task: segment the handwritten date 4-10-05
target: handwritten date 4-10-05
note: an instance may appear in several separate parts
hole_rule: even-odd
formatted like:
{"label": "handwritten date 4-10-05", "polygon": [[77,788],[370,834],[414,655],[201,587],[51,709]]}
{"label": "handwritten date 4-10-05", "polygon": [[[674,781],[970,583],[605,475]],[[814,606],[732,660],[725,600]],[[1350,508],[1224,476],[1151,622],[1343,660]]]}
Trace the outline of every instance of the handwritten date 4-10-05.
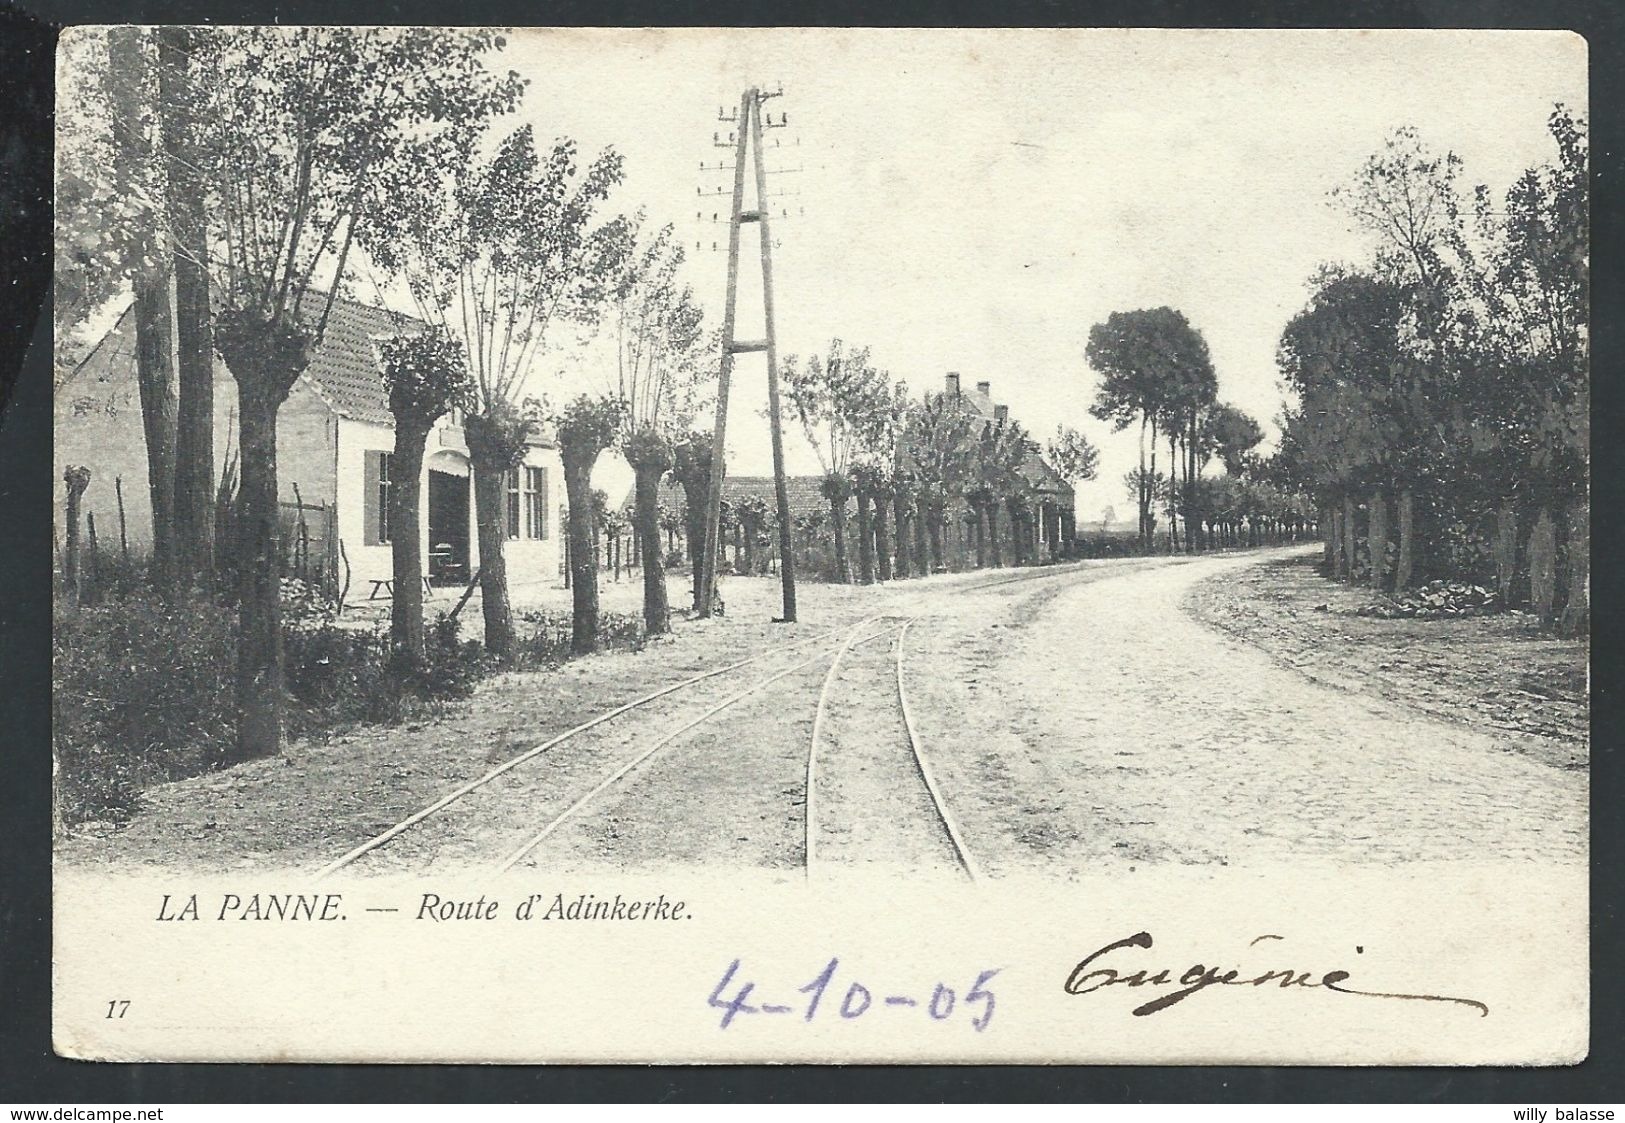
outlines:
{"label": "handwritten date 4-10-05", "polygon": [[811,1022],[823,1011],[826,1018],[833,1016],[850,1021],[888,1007],[923,1012],[933,1021],[966,1020],[977,1033],[986,1029],[996,1008],[996,998],[988,986],[1000,969],[983,970],[963,994],[944,982],[936,982],[929,991],[887,993],[852,976],[836,980],[841,961],[833,956],[812,980],[796,988],[797,999],[785,1004],[751,999],[757,992],[757,982],[740,979],[741,960],[733,959],[708,997],[708,1006],[721,1011],[720,1028],[727,1029],[740,1015],[798,1015],[802,1022]]}

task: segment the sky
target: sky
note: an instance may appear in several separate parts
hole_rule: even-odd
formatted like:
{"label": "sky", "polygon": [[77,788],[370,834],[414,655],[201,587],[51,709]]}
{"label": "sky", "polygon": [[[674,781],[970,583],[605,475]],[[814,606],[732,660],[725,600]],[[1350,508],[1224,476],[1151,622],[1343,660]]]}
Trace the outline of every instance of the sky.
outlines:
{"label": "sky", "polygon": [[[1117,310],[1173,305],[1206,336],[1221,394],[1272,428],[1283,397],[1273,358],[1282,327],[1307,299],[1306,281],[1320,262],[1366,260],[1373,245],[1327,198],[1398,125],[1415,125],[1429,143],[1463,157],[1463,181],[1502,189],[1522,170],[1551,156],[1544,123],[1554,101],[1585,110],[1586,44],[1568,32],[1347,31],[702,29],[630,30],[567,29],[517,32],[500,58],[530,82],[518,117],[535,125],[539,139],[570,136],[588,153],[611,144],[625,156],[625,180],[611,199],[615,210],[646,209],[653,223],[672,222],[691,254],[686,274],[715,324],[723,315],[725,276],[728,200],[695,193],[731,185],[731,174],[699,170],[733,158],[711,138],[733,127],[716,119],[750,85],[785,90],[766,107],[790,126],[769,132],[768,167],[803,170],[769,177],[794,217],[773,226],[779,355],[823,353],[832,337],[871,348],[875,361],[920,394],[957,370],[966,387],[983,380],[1031,432],[1047,437],[1060,423],[1080,429],[1102,449],[1099,480],[1079,487],[1079,522],[1131,509],[1121,478],[1138,460],[1135,432],[1115,433],[1088,414],[1099,381],[1083,357],[1090,326]],[[763,357],[739,357],[729,419],[729,470],[738,475],[770,472]],[[563,339],[541,363],[537,387],[553,397],[612,386],[612,351]],[[759,258],[750,226],[743,237],[738,336],[761,336]],[[810,446],[794,431],[786,440],[791,472],[818,471]],[[616,497],[631,478],[610,456],[595,481]]]}

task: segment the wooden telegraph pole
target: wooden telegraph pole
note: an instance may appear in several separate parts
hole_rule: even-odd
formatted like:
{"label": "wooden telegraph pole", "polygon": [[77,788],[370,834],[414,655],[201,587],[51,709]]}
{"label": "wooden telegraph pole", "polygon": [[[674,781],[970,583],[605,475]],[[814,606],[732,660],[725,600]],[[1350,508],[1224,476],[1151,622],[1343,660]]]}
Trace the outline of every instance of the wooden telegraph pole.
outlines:
{"label": "wooden telegraph pole", "polygon": [[[752,88],[743,92],[737,117],[737,131],[731,143],[735,153],[734,182],[730,220],[726,302],[706,520],[700,611],[701,616],[713,615],[720,558],[720,515],[725,459],[726,418],[734,354],[760,351],[766,354],[770,424],[780,549],[780,570],[783,604],[781,623],[796,622],[792,529],[785,476],[776,349],[770,222],[763,148],[762,104],[775,94]],[[755,222],[759,228],[765,337],[761,340],[737,340],[735,336],[740,234],[742,223]],[[754,210],[744,210],[746,139],[753,152],[756,199]]]}

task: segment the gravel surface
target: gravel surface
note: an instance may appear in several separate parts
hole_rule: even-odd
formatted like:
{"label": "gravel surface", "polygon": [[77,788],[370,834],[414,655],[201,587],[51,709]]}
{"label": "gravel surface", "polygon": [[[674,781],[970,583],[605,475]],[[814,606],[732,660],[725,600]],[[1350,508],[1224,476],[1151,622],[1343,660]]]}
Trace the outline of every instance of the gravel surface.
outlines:
{"label": "gravel surface", "polygon": [[[1585,854],[1586,772],[1508,742],[1518,736],[1484,723],[1448,722],[1375,689],[1316,681],[1257,647],[1200,622],[1234,589],[1266,591],[1295,574],[1274,564],[1290,552],[1087,562],[1036,570],[953,575],[864,589],[809,585],[800,590],[803,624],[772,626],[778,587],[773,580],[730,579],[726,619],[679,623],[675,636],[643,650],[573,661],[557,671],[502,675],[440,720],[294,745],[283,757],[159,788],[127,829],[69,839],[58,850],[64,863],[222,870],[318,867],[498,763],[626,700],[756,653],[764,657],[563,742],[359,860],[356,871],[396,873],[493,867],[617,772],[626,773],[566,817],[519,861],[522,868],[565,869],[747,866],[803,876],[807,758],[815,712],[835,648],[865,617],[887,616],[855,634],[878,636],[847,653],[830,687],[814,784],[818,861],[954,871],[954,856],[914,766],[896,699],[896,626],[912,617],[904,649],[911,706],[939,783],[975,858],[988,874],[1032,869],[1062,876],[1105,863],[1381,862],[1470,856],[1581,862]],[[1310,671],[1342,666],[1344,640],[1332,635]],[[1362,625],[1440,627],[1361,618]],[[1328,613],[1311,613],[1306,629],[1325,625]]]}

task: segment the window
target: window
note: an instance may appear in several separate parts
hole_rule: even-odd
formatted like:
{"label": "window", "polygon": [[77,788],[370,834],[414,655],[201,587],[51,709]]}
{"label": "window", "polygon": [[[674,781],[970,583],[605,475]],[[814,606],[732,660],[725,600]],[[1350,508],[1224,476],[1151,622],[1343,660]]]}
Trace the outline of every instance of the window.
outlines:
{"label": "window", "polygon": [[546,467],[528,466],[524,467],[524,487],[523,494],[526,522],[526,538],[541,540],[548,538],[546,521],[547,499]]}
{"label": "window", "polygon": [[365,451],[364,472],[364,511],[367,544],[379,545],[390,543],[389,514],[391,488],[390,469],[391,453],[375,450]]}
{"label": "window", "polygon": [[506,486],[505,521],[506,527],[506,536],[509,540],[520,538],[520,503],[519,474],[517,469],[508,471],[505,478]]}

